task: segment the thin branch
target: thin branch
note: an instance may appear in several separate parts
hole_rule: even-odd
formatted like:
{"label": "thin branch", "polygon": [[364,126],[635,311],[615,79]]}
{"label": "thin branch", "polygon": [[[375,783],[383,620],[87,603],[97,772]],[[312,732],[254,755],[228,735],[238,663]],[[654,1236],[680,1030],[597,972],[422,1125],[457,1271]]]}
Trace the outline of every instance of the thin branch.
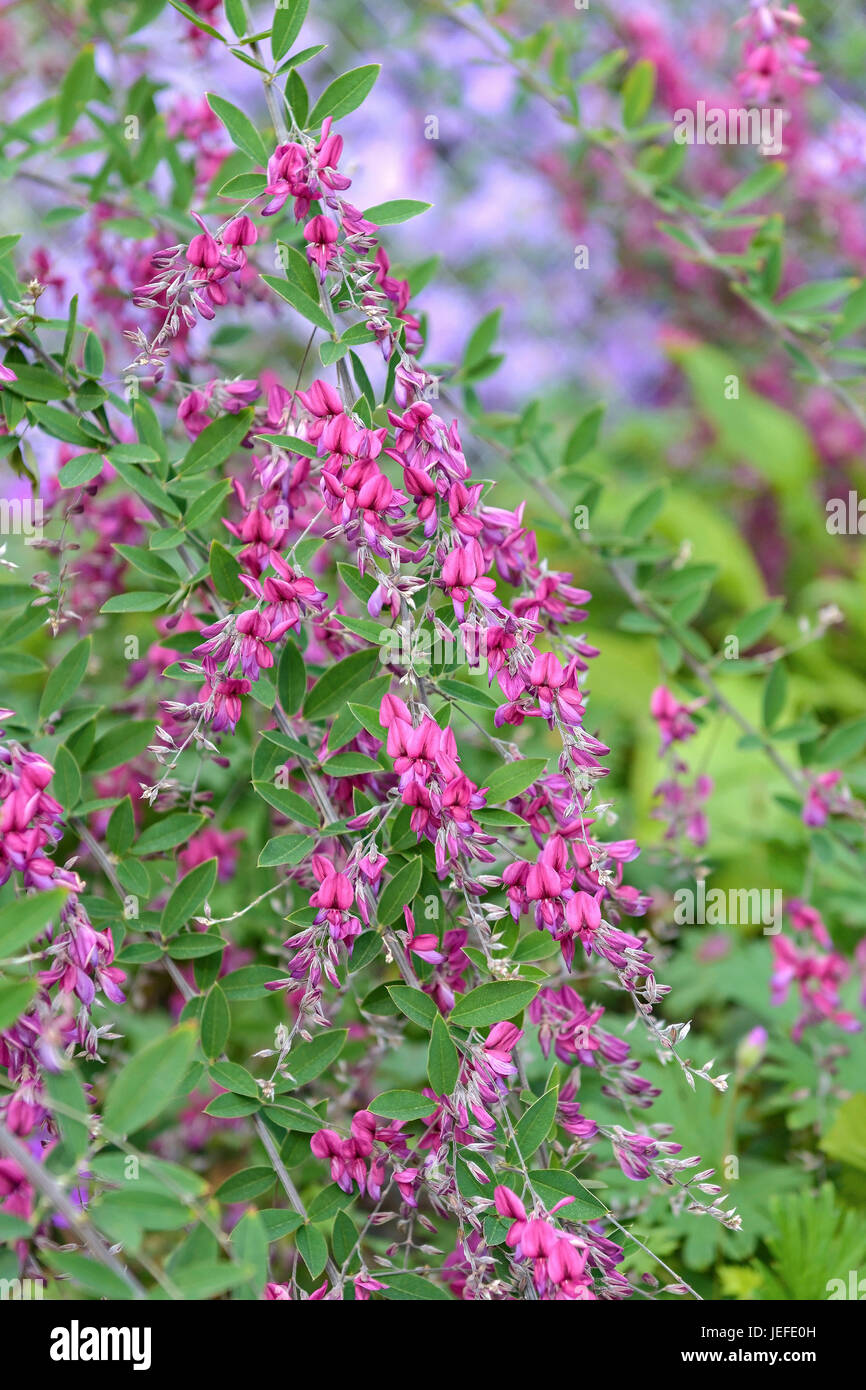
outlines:
{"label": "thin branch", "polygon": [[68,1195],[57,1183],[49,1172],[37,1161],[26,1147],[0,1121],[0,1149],[20,1167],[31,1185],[42,1193],[57,1212],[68,1222],[71,1229],[79,1234],[87,1247],[97,1260],[123,1281],[137,1300],[147,1300],[147,1292],[136,1278],[115,1256],[92,1225],[83,1209],[74,1205]]}

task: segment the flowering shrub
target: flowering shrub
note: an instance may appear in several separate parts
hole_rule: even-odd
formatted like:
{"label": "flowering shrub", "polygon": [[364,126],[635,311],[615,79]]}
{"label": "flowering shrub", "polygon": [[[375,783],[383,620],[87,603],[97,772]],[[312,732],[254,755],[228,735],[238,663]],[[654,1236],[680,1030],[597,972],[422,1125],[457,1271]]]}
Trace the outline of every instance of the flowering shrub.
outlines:
{"label": "flowering shrub", "polygon": [[[63,15],[78,52],[56,92],[36,100],[16,62],[17,18],[6,15],[13,112],[0,141],[3,174],[48,191],[38,232],[0,237],[2,452],[6,467],[2,652],[9,675],[0,739],[0,1227],[8,1275],[47,1278],[56,1296],[359,1300],[824,1297],[821,1265],[806,1293],[786,1254],[799,1209],[767,1203],[804,1183],[863,1170],[858,928],[864,822],[862,682],[853,676],[838,697],[817,693],[816,650],[844,620],[833,589],[798,568],[790,594],[819,608],[798,626],[770,593],[772,535],[727,555],[728,534],[705,497],[684,534],[657,479],[648,491],[615,445],[613,501],[603,500],[602,407],[543,394],[512,409],[485,392],[499,365],[497,311],[469,323],[459,364],[433,361],[423,295],[436,261],[400,265],[393,244],[430,204],[403,195],[372,204],[355,191],[365,101],[375,99],[377,62],[329,72],[318,35],[329,18],[294,0],[266,12],[173,0],[112,17]],[[757,322],[794,371],[748,384],[672,310],[663,348],[700,411],[670,446],[672,473],[707,448],[709,488],[746,431],[771,484],[747,508],[808,551],[814,451],[787,400],[801,376],[859,429],[858,348],[837,348],[866,322],[859,279],[808,280],[784,258],[784,216],[771,204],[786,167],[752,148],[693,170],[665,112],[693,97],[644,11],[544,23],[476,6],[449,14],[523,98],[543,103],[555,151],[541,171],[555,191],[625,184],[624,218],[644,227],[688,299],[701,287],[734,322],[732,352]],[[747,105],[790,102],[787,155],[806,139],[805,93],[822,82],[797,10],[752,4],[734,27],[743,52],[728,81]],[[765,820],[759,887],[778,863],[786,923],[705,917],[735,931],[677,937],[672,895],[749,856]],[[167,32],[212,87],[184,94],[157,61]],[[71,269],[42,241],[77,226]],[[755,1162],[736,1147],[762,1125],[767,1143]],[[820,1206],[829,1230],[845,1221],[829,1186]],[[565,167],[560,153],[578,136],[586,169]],[[778,1115],[803,1139],[791,1161]]]}

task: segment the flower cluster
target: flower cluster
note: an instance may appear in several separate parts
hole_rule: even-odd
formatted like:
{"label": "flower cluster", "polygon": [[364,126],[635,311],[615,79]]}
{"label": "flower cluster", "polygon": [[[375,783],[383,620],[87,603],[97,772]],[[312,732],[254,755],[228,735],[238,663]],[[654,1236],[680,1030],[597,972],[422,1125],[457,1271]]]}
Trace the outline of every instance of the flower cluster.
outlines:
{"label": "flower cluster", "polygon": [[[23,892],[42,893],[52,889],[65,889],[66,896],[45,928],[36,951],[41,964],[35,997],[20,1017],[0,1033],[0,1064],[6,1073],[8,1088],[0,1101],[0,1117],[13,1133],[26,1137],[37,1131],[51,1135],[51,1107],[44,1088],[44,1072],[59,1072],[69,1054],[98,1058],[101,1038],[115,1036],[92,1018],[100,992],[113,1003],[122,1003],[125,972],[115,964],[111,929],[95,930],[79,898],[85,885],[72,868],[59,865],[49,856],[63,835],[62,809],[47,790],[55,771],[46,760],[5,736],[0,741],[0,877],[4,883],[13,877]],[[0,717],[9,718],[12,712],[3,710]]]}
{"label": "flower cluster", "polygon": [[661,742],[661,752],[667,759],[671,774],[656,787],[654,794],[662,803],[652,811],[653,816],[666,822],[665,839],[675,841],[688,840],[700,850],[706,843],[710,832],[705,805],[713,790],[713,780],[704,773],[698,774],[692,783],[687,782],[689,767],[675,752],[674,745],[686,741],[697,732],[697,727],[691,716],[705,701],[700,699],[686,704],[678,701],[668,688],[660,685],[652,693],[650,711],[658,726]]}
{"label": "flower cluster", "polygon": [[805,949],[783,934],[773,937],[773,971],[771,979],[771,997],[773,1005],[782,1005],[787,999],[794,985],[802,1009],[792,1028],[792,1035],[796,1042],[801,1039],[806,1029],[828,1021],[846,1032],[859,1032],[863,1024],[848,1010],[841,1006],[840,988],[851,976],[851,967],[844,957],[835,949],[820,913],[810,905],[794,898],[786,906],[793,927],[812,941]]}

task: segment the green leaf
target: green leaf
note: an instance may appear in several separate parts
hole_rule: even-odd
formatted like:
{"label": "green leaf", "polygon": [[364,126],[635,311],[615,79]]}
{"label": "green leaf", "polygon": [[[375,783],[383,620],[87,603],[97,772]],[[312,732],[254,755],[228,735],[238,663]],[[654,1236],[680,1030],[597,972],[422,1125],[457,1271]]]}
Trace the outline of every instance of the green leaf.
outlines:
{"label": "green leaf", "polygon": [[[278,244],[281,254],[281,266],[288,281],[308,299],[318,304],[320,291],[319,282],[312,266],[305,255],[295,247],[280,240]],[[315,450],[308,456],[315,457]],[[308,443],[307,448],[311,447]]]}
{"label": "green leaf", "polygon": [[141,754],[153,738],[154,730],[153,720],[126,722],[110,730],[96,742],[92,755],[88,761],[86,771],[92,775],[100,774],[126,763],[130,762]]}
{"label": "green leaf", "polygon": [[372,412],[376,409],[376,394],[361,360],[354,351],[350,351],[349,356],[352,366],[353,373],[357,386]]}
{"label": "green leaf", "polygon": [[382,1293],[384,1298],[390,1301],[451,1301],[451,1296],[445,1288],[432,1280],[410,1272],[386,1273],[381,1270],[376,1270],[377,1279],[385,1285]]}
{"label": "green leaf", "polygon": [[[239,1260],[253,1268],[255,1272],[245,1293],[249,1300],[258,1300],[268,1277],[268,1250],[269,1238],[267,1230],[258,1211],[252,1210],[246,1212],[231,1232],[231,1242]],[[235,1297],[244,1297],[243,1291]]]}
{"label": "green leaf", "polygon": [[637,539],[642,538],[663,509],[668,495],[664,487],[657,487],[644,496],[630,511],[624,523],[624,535]]}
{"label": "green leaf", "polygon": [[7,959],[17,954],[39,936],[49,923],[57,919],[67,896],[66,889],[53,889],[46,892],[38,892],[18,899],[0,908],[0,959]]}
{"label": "green leaf", "polygon": [[623,122],[628,129],[633,129],[641,124],[649,111],[655,91],[656,75],[655,65],[649,59],[640,59],[628,72],[622,90],[622,110]]}
{"label": "green leaf", "polygon": [[275,837],[269,840],[260,853],[257,862],[258,867],[263,868],[297,864],[311,852],[315,844],[314,837],[288,834]]}
{"label": "green leaf", "polygon": [[236,198],[244,201],[257,196],[263,192],[266,180],[263,174],[253,172],[240,174],[231,178],[218,189],[218,196]]}
{"label": "green leaf", "polygon": [[281,447],[309,458],[316,458],[316,447],[308,442],[292,435],[276,434],[259,434],[254,437],[271,445]]}
{"label": "green leaf", "polygon": [[178,469],[178,474],[184,476],[220,466],[228,459],[249,431],[253,421],[253,408],[245,408],[236,414],[223,416],[209,424],[196,438]]}
{"label": "green leaf", "polygon": [[378,663],[379,650],[367,649],[352,654],[328,669],[316,682],[304,700],[303,711],[306,718],[314,721],[326,718],[338,712],[346,704],[351,693],[355,692],[360,684],[373,674]]}
{"label": "green leaf", "polygon": [[842,311],[840,321],[834,330],[832,335],[834,340],[838,341],[859,330],[866,322],[866,282],[861,282],[845,302]]}
{"label": "green leaf", "polygon": [[84,374],[90,378],[101,378],[105,369],[105,356],[100,342],[93,329],[88,329],[84,338],[83,358]]}
{"label": "green leaf", "polygon": [[395,1089],[381,1094],[371,1101],[368,1107],[372,1113],[385,1118],[408,1121],[429,1116],[435,1109],[435,1103],[430,1098],[408,1090]]}
{"label": "green leaf", "polygon": [[315,1196],[309,1207],[309,1218],[314,1223],[319,1223],[330,1220],[341,1210],[353,1200],[353,1193],[345,1193],[336,1183],[324,1189]]}
{"label": "green leaf", "polygon": [[230,1009],[224,993],[216,983],[207,993],[202,1010],[200,1026],[202,1048],[206,1057],[213,1060],[224,1050],[229,1034],[231,1022]]}
{"label": "green leaf", "polygon": [[462,366],[464,370],[470,370],[480,364],[489,354],[498,332],[502,309],[497,309],[487,314],[478,324],[470,335],[463,353]]}
{"label": "green leaf", "polygon": [[267,782],[254,781],[253,786],[258,795],[276,810],[306,826],[317,828],[321,820],[314,808],[299,794],[287,788],[283,788]]}
{"label": "green leaf", "polygon": [[594,448],[597,442],[605,410],[604,405],[599,404],[588,411],[580,420],[570,434],[564,452],[563,463],[566,468],[572,467]]}
{"label": "green leaf", "polygon": [[774,599],[756,609],[745,617],[734,627],[732,635],[736,637],[740,647],[745,650],[754,646],[772,625],[784,609],[784,599]]}
{"label": "green leaf", "polygon": [[6,610],[20,607],[29,603],[33,595],[33,590],[26,584],[11,584],[5,583],[0,586],[0,610]]}
{"label": "green leaf", "polygon": [[402,914],[403,908],[411,903],[416,895],[420,886],[423,870],[423,861],[420,855],[416,855],[400,868],[387,883],[382,893],[377,906],[377,920],[382,925],[388,925]]}
{"label": "green leaf", "polygon": [[168,814],[142,832],[134,846],[133,853],[139,857],[150,854],[161,853],[173,848],[185,842],[203,826],[205,820],[201,815],[180,812]]}
{"label": "green leaf", "polygon": [[362,215],[367,220],[379,226],[392,225],[404,222],[417,216],[429,209],[432,205],[422,201],[410,199],[397,199],[376,205],[365,210]]}
{"label": "green leaf", "polygon": [[221,952],[228,944],[222,937],[215,933],[203,933],[195,931],[181,934],[173,938],[166,948],[169,955],[174,959],[196,959]]}
{"label": "green leaf", "polygon": [[351,1256],[357,1244],[358,1233],[350,1216],[344,1211],[340,1211],[335,1218],[331,1239],[332,1247],[336,1262],[341,1265],[345,1264]]}
{"label": "green leaf", "polygon": [[554,1205],[565,1196],[571,1196],[576,1200],[563,1209],[567,1219],[596,1219],[608,1208],[568,1170],[559,1170],[532,1170],[529,1175],[534,1189],[549,1205]]}
{"label": "green leaf", "polygon": [[40,719],[44,719],[49,715],[62,709],[81,683],[90,658],[92,645],[90,637],[86,637],[74,645],[51,672],[45,684],[39,707]]}
{"label": "green leaf", "polygon": [[[175,520],[180,519],[180,511],[177,504],[161,484],[148,473],[121,458],[120,454],[121,446],[109,451],[109,459],[124,482],[153,509],[163,513]],[[133,451],[140,452],[143,446],[127,446]]]}
{"label": "green leaf", "polygon": [[466,1027],[479,1027],[509,1019],[523,1010],[537,994],[538,984],[521,981],[502,981],[483,984],[463,995],[458,997],[449,1017],[449,1024]]}
{"label": "green leaf", "polygon": [[551,1128],[555,1115],[558,1097],[558,1087],[554,1087],[545,1092],[539,1100],[535,1101],[521,1117],[515,1128],[515,1138],[518,1149],[524,1161],[528,1160],[536,1151],[546,1138]]}
{"label": "green leaf", "polygon": [[240,570],[239,562],[235,558],[220,542],[214,539],[211,543],[209,555],[209,568],[212,581],[218,594],[232,603],[236,603],[245,597],[247,592],[239,578]]}
{"label": "green leaf", "polygon": [[205,1113],[213,1117],[230,1119],[237,1118],[242,1118],[257,1112],[261,1109],[261,1102],[249,1098],[228,1093],[219,1095],[205,1107]]}
{"label": "green leaf", "polygon": [[[288,1085],[292,1087],[305,1085],[329,1067],[340,1056],[348,1037],[348,1029],[335,1029],[319,1034],[310,1041],[300,1043],[294,1047],[286,1060],[286,1069],[293,1079]],[[281,1094],[286,1087],[286,1083],[280,1083],[277,1088]]]}
{"label": "green leaf", "polygon": [[433,1025],[427,1055],[427,1073],[430,1084],[437,1096],[445,1096],[451,1094],[456,1084],[459,1072],[459,1057],[446,1025],[441,1015],[437,1012]]}
{"label": "green leaf", "polygon": [[350,973],[356,973],[371,963],[381,952],[383,944],[380,935],[374,930],[369,930],[361,933],[355,940],[348,966]]}
{"label": "green leaf", "polygon": [[296,1131],[302,1133],[315,1133],[322,1125],[322,1117],[312,1108],[296,1098],[281,1092],[277,1102],[267,1107],[267,1117],[271,1123],[289,1131]]}
{"label": "green leaf", "polygon": [[114,549],[126,562],[141,572],[158,581],[176,585],[177,581],[177,576],[172,568],[166,561],[150,550],[122,544],[115,544]]}
{"label": "green leaf", "polygon": [[16,374],[16,380],[5,384],[4,389],[29,402],[37,401],[42,402],[65,399],[69,392],[67,384],[61,378],[39,366],[28,366],[22,363],[9,361],[7,365],[13,368]]}
{"label": "green leaf", "polygon": [[201,19],[195,11],[181,0],[169,0],[169,3],[191,23],[196,27],[224,44],[226,40],[218,30]]}
{"label": "green leaf", "polygon": [[[231,488],[230,479],[222,479],[196,496],[189,504],[184,516],[184,530],[188,532],[205,524],[220,510]],[[184,539],[184,533],[180,532],[180,540]],[[200,482],[196,477],[194,484]]]}
{"label": "green leaf", "polygon": [[401,1012],[424,1029],[430,1030],[439,1014],[436,1004],[430,996],[419,989],[400,984],[386,987],[390,996]]}
{"label": "green leaf", "polygon": [[126,1190],[111,1191],[102,1195],[93,1210],[93,1217],[102,1230],[119,1240],[127,1239],[130,1232],[179,1230],[190,1223],[192,1213],[185,1203],[168,1194],[138,1190],[134,1185],[128,1184]]}
{"label": "green leaf", "polygon": [[54,777],[51,785],[53,794],[56,799],[67,812],[73,811],[81,798],[82,777],[77,761],[65,744],[59,746],[54,756]]}
{"label": "green leaf", "polygon": [[560,953],[560,943],[546,931],[534,930],[520,941],[512,953],[512,959],[516,962],[524,962],[528,961],[546,959]]}
{"label": "green leaf", "polygon": [[210,107],[225,127],[235,145],[257,163],[267,165],[269,155],[261,136],[252,121],[238,108],[220,96],[209,92],[207,98]]}
{"label": "green leaf", "polygon": [[269,1243],[279,1240],[298,1229],[303,1223],[303,1219],[299,1214],[281,1209],[259,1209],[257,1215],[264,1228]]}
{"label": "green leaf", "polygon": [[352,69],[339,77],[329,85],[316,102],[308,118],[308,126],[312,129],[316,128],[329,116],[338,120],[360,106],[374,86],[380,70],[380,64],[371,64]]}
{"label": "green leaf", "polygon": [[217,1084],[236,1094],[260,1100],[261,1091],[252,1075],[244,1068],[236,1063],[226,1062],[219,1062],[209,1068],[209,1074],[212,1080]]}
{"label": "green leaf", "polygon": [[546,767],[546,759],[537,758],[533,759],[522,759],[499,767],[490,775],[487,785],[487,802],[508,801],[518,795],[538,779]]}
{"label": "green leaf", "polygon": [[831,731],[821,743],[813,760],[815,766],[828,767],[836,767],[843,766],[860,753],[866,745],[866,718],[860,718],[849,722]]}
{"label": "green leaf", "polygon": [[45,1084],[60,1131],[65,1153],[73,1163],[81,1158],[87,1151],[90,1131],[90,1112],[84,1093],[81,1081],[72,1067],[59,1072],[46,1072]]}
{"label": "green leaf", "polygon": [[773,161],[764,164],[749,175],[739,184],[734,187],[721,204],[721,211],[731,212],[758,200],[773,190],[784,177],[788,167],[780,161]]}
{"label": "green leaf", "polygon": [[218,1187],[214,1195],[219,1202],[229,1204],[251,1201],[272,1188],[275,1182],[274,1170],[268,1166],[254,1166],[232,1174]]}
{"label": "green leaf", "polygon": [[165,606],[169,596],[165,592],[137,591],[130,591],[110,597],[102,606],[99,611],[103,614],[122,613],[139,613],[154,612]]}
{"label": "green leaf", "polygon": [[23,1238],[28,1238],[31,1234],[31,1228],[29,1222],[0,1210],[0,1242],[7,1243]]}
{"label": "green leaf", "polygon": [[11,1027],[27,1010],[37,991],[38,981],[34,979],[6,981],[0,982],[0,1032]]}
{"label": "green leaf", "polygon": [[240,39],[247,33],[247,25],[244,0],[225,0],[224,6],[226,17],[236,37]]}
{"label": "green leaf", "polygon": [[179,881],[172,890],[161,916],[161,931],[164,936],[169,936],[189,922],[203,904],[216,883],[218,864],[214,857],[197,865]]}
{"label": "green leaf", "polygon": [[281,655],[277,671],[277,691],[280,704],[285,713],[294,714],[300,709],[306,690],[306,671],[303,658],[295,642],[288,638]]}
{"label": "green leaf", "polygon": [[110,1087],[104,1109],[104,1123],[107,1132],[123,1136],[136,1131],[153,1119],[171,1102],[186,1072],[195,1047],[196,1029],[193,1023],[184,1023],[164,1036],[147,1045],[122,1067]]}
{"label": "green leaf", "polygon": [[134,839],[135,833],[135,821],[131,799],[127,794],[117,805],[111,815],[106,831],[106,837],[109,848],[116,857],[122,858],[128,851]]}
{"label": "green leaf", "polygon": [[70,134],[76,122],[94,91],[96,80],[93,44],[88,44],[81,50],[64,77],[57,99],[57,122],[58,134],[64,137]]}
{"label": "green leaf", "polygon": [[[135,1189],[168,1195],[181,1193],[185,1200],[205,1195],[209,1186],[202,1176],[177,1164],[148,1155],[142,1155],[138,1176],[135,1182]],[[126,1156],[123,1152],[104,1153],[89,1157],[88,1167],[96,1177],[113,1186],[119,1186],[128,1181],[127,1174]]]}
{"label": "green leaf", "polygon": [[862,1171],[866,1171],[866,1093],[856,1092],[841,1104],[828,1131],[821,1139],[819,1147],[833,1159],[847,1164]]}
{"label": "green leaf", "polygon": [[[252,1265],[206,1260],[181,1265],[173,1272],[172,1279],[185,1298],[191,1301],[199,1301],[214,1298],[255,1278],[256,1271]],[[197,21],[199,27],[209,28],[201,22]],[[178,9],[177,0],[170,0]]]}
{"label": "green leaf", "polygon": [[849,279],[838,278],[821,281],[816,281],[802,285],[790,292],[774,305],[778,313],[791,314],[808,313],[823,309],[842,298],[850,291],[853,282]]}
{"label": "green leaf", "polygon": [[787,674],[783,664],[780,660],[771,669],[764,688],[763,699],[763,721],[765,729],[772,729],[781,715],[785,705],[787,690]]}
{"label": "green leaf", "polygon": [[327,366],[332,365],[343,358],[349,350],[349,345],[342,342],[338,342],[328,341],[321,344],[319,348],[320,359],[323,365]]}
{"label": "green leaf", "polygon": [[114,1301],[127,1300],[133,1298],[133,1289],[113,1270],[96,1260],[77,1253],[53,1249],[42,1254],[52,1269],[67,1276],[74,1286],[79,1286],[98,1297]]}
{"label": "green leaf", "polygon": [[282,0],[275,10],[271,36],[271,50],[275,62],[280,61],[290,50],[301,30],[309,8],[309,0]]}
{"label": "green leaf", "polygon": [[322,771],[329,776],[337,777],[356,776],[372,772],[381,773],[383,768],[377,761],[367,755],[355,752],[350,752],[343,754],[338,754],[328,759],[322,766]]}
{"label": "green leaf", "polygon": [[330,335],[332,331],[332,326],[327,316],[318,303],[312,299],[294,284],[270,275],[261,275],[264,282],[306,319]]}
{"label": "green leaf", "polygon": [[100,430],[85,419],[79,419],[63,410],[56,407],[29,402],[28,412],[49,435],[64,442],[91,448],[108,444]]}
{"label": "green leaf", "polygon": [[295,1234],[297,1248],[311,1277],[315,1279],[322,1273],[326,1265],[328,1257],[328,1250],[324,1235],[314,1226],[308,1223],[298,1228]]}
{"label": "green leaf", "polygon": [[282,66],[281,71],[288,67],[292,68],[288,74],[285,89],[285,101],[299,129],[305,127],[307,122],[310,103],[307,88],[296,67],[295,59],[291,58]]}
{"label": "green leaf", "polygon": [[104,456],[97,453],[88,452],[76,456],[63,465],[58,472],[58,480],[63,488],[72,488],[85,485],[102,472],[105,462]]}
{"label": "green leaf", "polygon": [[378,711],[371,706],[349,702],[348,708],[359,724],[379,740],[383,738],[383,729]]}
{"label": "green leaf", "polygon": [[263,986],[274,978],[274,970],[271,966],[254,964],[241,967],[222,977],[220,983],[228,999],[242,1002],[269,997],[269,992]]}

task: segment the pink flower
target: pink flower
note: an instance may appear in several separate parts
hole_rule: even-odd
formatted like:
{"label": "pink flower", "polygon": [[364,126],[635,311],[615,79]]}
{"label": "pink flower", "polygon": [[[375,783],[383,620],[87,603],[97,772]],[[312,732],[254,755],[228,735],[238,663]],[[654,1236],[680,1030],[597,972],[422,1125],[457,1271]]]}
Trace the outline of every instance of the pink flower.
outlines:
{"label": "pink flower", "polygon": [[658,686],[651,695],[650,711],[659,726],[663,750],[675,741],[684,741],[696,733],[696,726],[689,716],[696,709],[705,701],[699,700],[687,705],[678,701],[666,687]]}
{"label": "pink flower", "polygon": [[320,282],[324,282],[328,268],[337,255],[337,243],[339,231],[336,223],[329,216],[317,215],[308,222],[304,229],[304,237],[308,244],[306,254],[310,263],[318,265]]}
{"label": "pink flower", "polygon": [[214,269],[220,264],[221,254],[219,246],[215,239],[207,230],[202,220],[198,215],[194,214],[195,219],[203,230],[192,238],[187,249],[186,258],[191,265],[210,270]]}
{"label": "pink flower", "polygon": [[831,811],[832,799],[826,794],[839,783],[842,775],[840,771],[836,770],[821,774],[815,778],[809,788],[802,813],[803,823],[811,827],[819,827],[825,824]]}
{"label": "pink flower", "polygon": [[206,699],[213,699],[213,709],[212,728],[216,733],[227,729],[233,733],[242,713],[242,696],[249,693],[251,686],[250,679],[224,678],[219,680],[213,689],[206,687]]}

